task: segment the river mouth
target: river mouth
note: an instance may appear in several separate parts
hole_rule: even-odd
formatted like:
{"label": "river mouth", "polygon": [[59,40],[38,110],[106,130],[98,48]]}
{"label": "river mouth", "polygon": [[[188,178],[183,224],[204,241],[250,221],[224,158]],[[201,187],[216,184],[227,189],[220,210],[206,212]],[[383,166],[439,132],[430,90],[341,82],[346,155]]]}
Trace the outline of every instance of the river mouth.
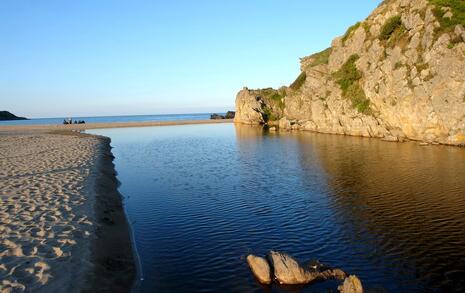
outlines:
{"label": "river mouth", "polygon": [[274,286],[262,287],[254,279],[244,260],[248,253],[265,254],[270,250],[285,251],[302,261],[316,259],[359,276],[366,288],[383,289],[389,292],[460,292],[465,286],[465,149],[442,146],[421,147],[416,143],[391,143],[373,139],[309,133],[264,133],[260,128],[227,124],[96,130],[88,132],[110,136],[121,193],[125,196],[126,211],[133,226],[136,245],[141,261],[143,276],[140,291],[145,292],[321,292],[337,287],[337,282],[328,282],[296,288]]}

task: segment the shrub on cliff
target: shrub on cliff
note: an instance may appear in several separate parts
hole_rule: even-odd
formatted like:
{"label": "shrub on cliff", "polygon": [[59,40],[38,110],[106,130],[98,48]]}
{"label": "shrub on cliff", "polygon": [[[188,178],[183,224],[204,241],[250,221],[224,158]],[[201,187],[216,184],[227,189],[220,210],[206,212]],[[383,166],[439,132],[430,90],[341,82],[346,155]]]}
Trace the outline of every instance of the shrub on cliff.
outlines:
{"label": "shrub on cliff", "polygon": [[365,93],[360,85],[360,79],[362,78],[362,74],[356,66],[356,62],[359,58],[359,55],[354,54],[346,61],[338,71],[333,74],[333,76],[336,80],[340,87],[342,91],[342,96],[350,100],[353,107],[357,109],[361,113],[366,114],[370,114],[370,101],[366,97]]}
{"label": "shrub on cliff", "polygon": [[390,39],[391,36],[396,30],[401,28],[402,26],[401,16],[397,15],[392,17],[387,20],[381,29],[381,31],[379,37],[380,40],[386,40]]}
{"label": "shrub on cliff", "polygon": [[339,84],[344,95],[348,88],[353,84],[362,78],[362,74],[357,68],[355,63],[360,57],[356,54],[352,55],[349,58],[342,66],[338,71],[334,73],[334,77],[337,79],[337,83]]}

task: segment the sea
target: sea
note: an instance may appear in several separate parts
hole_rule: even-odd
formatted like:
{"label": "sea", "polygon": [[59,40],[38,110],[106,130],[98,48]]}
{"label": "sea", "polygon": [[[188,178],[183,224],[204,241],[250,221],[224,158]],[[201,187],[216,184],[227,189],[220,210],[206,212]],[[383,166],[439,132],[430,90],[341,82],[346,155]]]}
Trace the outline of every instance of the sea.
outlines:
{"label": "sea", "polygon": [[[205,120],[210,119],[210,115],[213,113],[195,113],[193,114],[172,114],[150,115],[139,115],[117,116],[110,116],[88,117],[69,117],[47,118],[37,118],[26,120],[22,120],[0,121],[0,126],[5,125],[50,125],[63,124],[63,120],[71,119],[74,121],[79,121],[81,120],[87,123],[100,123],[123,122],[137,122],[160,121],[168,121],[191,120]],[[217,113],[223,115],[226,113]]]}

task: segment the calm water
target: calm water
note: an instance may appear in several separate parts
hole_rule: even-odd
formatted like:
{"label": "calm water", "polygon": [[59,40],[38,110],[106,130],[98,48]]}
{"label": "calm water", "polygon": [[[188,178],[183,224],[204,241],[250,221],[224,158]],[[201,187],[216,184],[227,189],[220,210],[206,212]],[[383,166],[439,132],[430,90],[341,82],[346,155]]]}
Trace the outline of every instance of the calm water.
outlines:
{"label": "calm water", "polygon": [[367,288],[384,289],[389,292],[459,292],[465,289],[465,150],[451,147],[421,147],[414,143],[397,144],[368,139],[307,133],[291,134],[265,134],[257,128],[227,124],[101,130],[92,132],[111,136],[116,166],[127,210],[135,232],[135,238],[143,269],[142,292],[327,292],[327,287],[338,286],[334,281],[300,288],[260,287],[253,278],[244,259],[248,253],[264,254],[271,249],[285,251],[303,261],[315,258],[359,276]]}
{"label": "calm water", "polygon": [[[123,116],[113,116],[91,117],[71,117],[74,120],[83,120],[88,123],[96,123],[119,122],[134,122],[157,121],[167,121],[190,120],[201,120],[210,119],[210,113],[202,113],[198,114],[175,114],[153,115],[145,115]],[[41,118],[26,120],[0,121],[0,125],[30,125],[53,124],[62,124],[64,119],[68,119],[69,117],[64,117],[62,118]]]}

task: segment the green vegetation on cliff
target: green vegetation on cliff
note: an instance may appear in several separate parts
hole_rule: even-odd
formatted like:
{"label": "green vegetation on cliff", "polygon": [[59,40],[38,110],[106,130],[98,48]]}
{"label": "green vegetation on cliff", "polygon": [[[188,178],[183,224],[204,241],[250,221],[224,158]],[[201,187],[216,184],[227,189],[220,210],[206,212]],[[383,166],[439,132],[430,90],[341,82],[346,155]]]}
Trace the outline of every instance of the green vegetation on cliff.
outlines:
{"label": "green vegetation on cliff", "polygon": [[348,29],[342,38],[342,43],[344,47],[346,42],[349,38],[350,38],[355,31],[360,27],[361,23],[362,22],[357,22],[357,23],[348,28]]}
{"label": "green vegetation on cliff", "polygon": [[291,89],[295,90],[299,90],[302,86],[306,80],[306,74],[305,72],[301,72],[301,73],[297,78],[290,86]]}
{"label": "green vegetation on cliff", "polygon": [[[438,29],[438,33],[448,32],[453,30],[456,25],[460,24],[465,27],[465,0],[428,0],[430,4],[434,5],[433,13],[437,18],[440,24],[440,28]],[[451,17],[443,17],[449,12],[453,13]]]}
{"label": "green vegetation on cliff", "polygon": [[330,55],[331,55],[332,49],[331,47],[328,48],[320,52],[314,54],[310,56],[313,60],[311,64],[309,65],[312,67],[317,66],[323,64],[328,64]]}
{"label": "green vegetation on cliff", "polygon": [[272,88],[267,88],[259,90],[259,96],[265,101],[261,105],[261,111],[264,122],[267,123],[270,121],[277,121],[282,117],[285,106],[285,102],[284,100],[287,95],[286,89],[284,87],[277,90]]}
{"label": "green vegetation on cliff", "polygon": [[384,45],[390,47],[398,46],[402,49],[405,49],[409,43],[410,39],[408,32],[404,25],[402,23],[401,16],[397,15],[392,17],[388,19],[382,27],[380,33],[379,38]]}
{"label": "green vegetation on cliff", "polygon": [[362,78],[362,74],[357,68],[355,63],[360,57],[355,54],[349,57],[349,58],[338,71],[333,74],[333,76],[336,80],[340,87],[342,91],[342,96],[350,100],[353,107],[357,109],[359,113],[370,114],[370,101],[366,97],[365,93],[360,85],[360,79]]}
{"label": "green vegetation on cliff", "polygon": [[342,66],[338,71],[334,73],[334,76],[337,80],[337,82],[340,86],[344,94],[350,86],[357,82],[362,78],[362,74],[357,68],[355,63],[360,57],[356,54],[352,55],[349,58]]}
{"label": "green vegetation on cliff", "polygon": [[402,27],[401,15],[397,15],[392,17],[387,20],[381,29],[379,37],[380,40],[389,40],[393,34],[396,30]]}

